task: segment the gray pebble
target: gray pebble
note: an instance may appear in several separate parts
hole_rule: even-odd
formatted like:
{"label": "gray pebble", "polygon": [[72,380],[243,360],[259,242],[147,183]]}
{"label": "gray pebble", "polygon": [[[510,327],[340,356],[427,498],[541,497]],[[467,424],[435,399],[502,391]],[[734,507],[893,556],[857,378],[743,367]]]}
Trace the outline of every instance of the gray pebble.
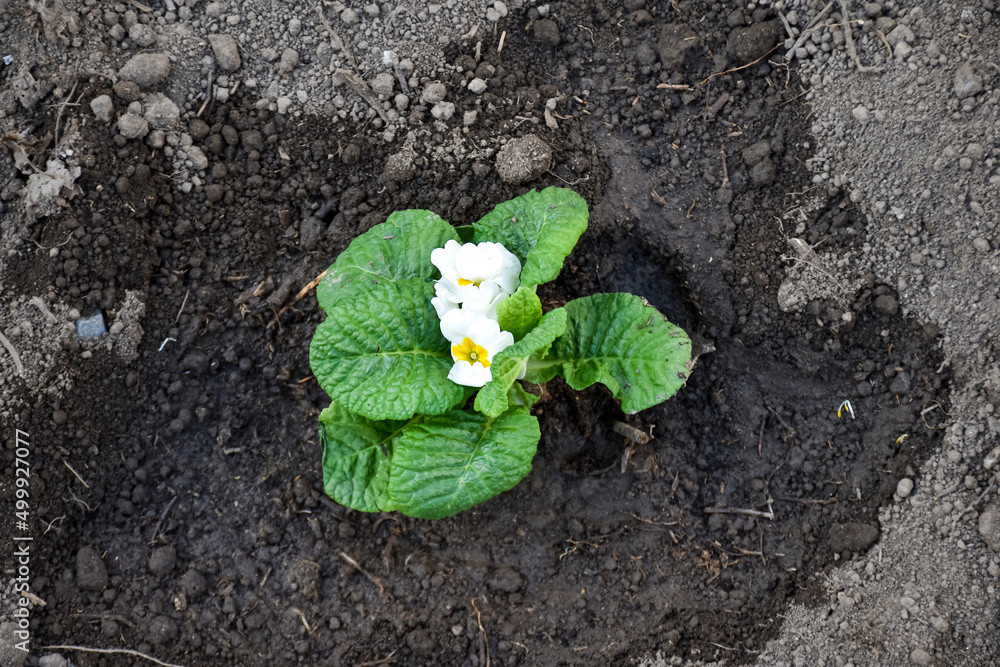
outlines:
{"label": "gray pebble", "polygon": [[110,123],[113,111],[113,103],[109,95],[100,95],[91,101],[90,106],[96,117],[104,123]]}
{"label": "gray pebble", "polygon": [[114,24],[108,31],[108,35],[116,42],[121,42],[124,38],[126,33],[124,27],[119,24]]}
{"label": "gray pebble", "polygon": [[904,60],[910,56],[913,52],[913,48],[906,42],[901,41],[894,49],[893,53],[895,58],[902,60]]}
{"label": "gray pebble", "polygon": [[550,169],[552,165],[552,152],[550,147],[537,135],[532,134],[509,141],[499,152],[496,159],[496,165],[498,173],[503,181],[512,185],[516,185],[530,181],[540,176]]}
{"label": "gray pebble", "polygon": [[64,657],[58,654],[53,653],[40,657],[38,663],[38,667],[66,667],[68,663]]}
{"label": "gray pebble", "polygon": [[136,45],[142,48],[146,48],[151,46],[156,43],[157,37],[155,32],[147,25],[140,23],[135,23],[128,31],[129,37]]}
{"label": "gray pebble", "polygon": [[300,60],[299,53],[295,49],[289,48],[283,49],[278,68],[280,73],[285,74],[291,73],[298,65]]}
{"label": "gray pebble", "polygon": [[121,134],[128,139],[137,139],[145,137],[149,130],[148,122],[142,117],[132,113],[126,113],[119,117],[117,124],[118,129]]}
{"label": "gray pebble", "polygon": [[932,664],[932,656],[926,651],[919,648],[914,648],[910,655],[910,659],[913,664],[924,666]]}
{"label": "gray pebble", "polygon": [[913,481],[909,478],[903,478],[898,481],[897,485],[896,494],[901,498],[906,498],[911,494],[914,487]]}
{"label": "gray pebble", "polygon": [[898,394],[903,395],[907,394],[911,386],[911,382],[909,374],[905,372],[899,372],[890,385],[890,391],[894,394]]}
{"label": "gray pebble", "polygon": [[976,250],[980,252],[988,252],[991,246],[988,240],[982,237],[978,237],[973,240],[973,245]]}
{"label": "gray pebble", "polygon": [[955,95],[961,100],[975,95],[981,91],[983,87],[982,79],[974,70],[971,65],[967,63],[960,66],[955,72],[953,88]]}
{"label": "gray pebble", "polygon": [[392,94],[395,82],[395,77],[391,74],[387,72],[382,72],[377,75],[371,83],[370,86],[373,92],[377,95],[387,97]]}
{"label": "gray pebble", "polygon": [[173,128],[179,123],[180,115],[180,111],[177,105],[165,95],[159,93],[155,93],[148,96],[146,100],[146,110],[144,117],[152,128],[164,130],[168,130]]}
{"label": "gray pebble", "polygon": [[237,42],[232,36],[223,34],[217,34],[208,36],[216,61],[221,68],[227,72],[231,72],[240,69],[241,63]]}
{"label": "gray pebble", "polygon": [[82,590],[99,591],[104,589],[109,581],[106,567],[97,550],[90,546],[84,546],[78,551],[76,561],[76,575],[77,586]]}
{"label": "gray pebble", "polygon": [[387,159],[384,171],[387,180],[395,182],[408,181],[414,176],[416,171],[414,163],[416,156],[415,152],[410,148],[406,148],[401,151],[391,156]]}
{"label": "gray pebble", "polygon": [[427,85],[423,91],[420,99],[422,104],[435,104],[442,101],[446,96],[447,90],[444,84],[439,82],[435,82]]}
{"label": "gray pebble", "polygon": [[897,46],[899,43],[904,42],[911,45],[915,40],[915,36],[912,30],[905,25],[899,24],[893,30],[886,35],[886,41],[893,47]]}
{"label": "gray pebble", "polygon": [[301,20],[296,17],[294,17],[289,20],[288,25],[288,31],[292,36],[300,34],[302,23],[301,25]]}
{"label": "gray pebble", "polygon": [[442,101],[435,104],[431,109],[431,113],[434,118],[440,120],[449,120],[453,115],[455,111],[455,103],[447,102]]}
{"label": "gray pebble", "polygon": [[374,3],[364,5],[363,9],[366,15],[373,18],[380,16],[381,11],[378,5]]}
{"label": "gray pebble", "polygon": [[208,166],[208,159],[202,149],[196,146],[191,146],[187,148],[187,156],[192,164],[192,168],[198,171],[205,170]]}
{"label": "gray pebble", "polygon": [[859,123],[864,124],[868,123],[869,118],[869,114],[867,108],[862,105],[859,105],[852,110],[852,115]]}
{"label": "gray pebble", "polygon": [[408,107],[410,101],[408,96],[404,94],[400,93],[395,96],[394,101],[395,106],[398,111],[405,111]]}
{"label": "gray pebble", "polygon": [[882,295],[876,298],[875,303],[876,309],[880,312],[886,315],[893,316],[897,314],[899,310],[898,302],[892,295]]}
{"label": "gray pebble", "polygon": [[535,40],[541,44],[553,47],[558,46],[561,40],[560,33],[557,25],[554,21],[547,19],[537,20],[533,25],[532,33]]}
{"label": "gray pebble", "polygon": [[990,549],[1000,554],[1000,501],[994,501],[985,508],[980,515],[978,525],[980,536]]}
{"label": "gray pebble", "polygon": [[141,88],[150,88],[162,82],[168,77],[171,67],[169,58],[166,54],[143,53],[132,57],[118,72],[119,78],[133,82]]}
{"label": "gray pebble", "polygon": [[358,19],[356,11],[350,8],[345,8],[340,14],[341,21],[347,25],[352,25],[357,22]]}
{"label": "gray pebble", "polygon": [[153,550],[148,561],[148,569],[154,576],[163,577],[169,574],[173,569],[176,563],[176,549],[172,546],[163,546]]}
{"label": "gray pebble", "polygon": [[314,216],[307,216],[300,224],[300,247],[306,251],[314,249],[318,241],[323,230],[323,225],[322,221]]}
{"label": "gray pebble", "polygon": [[177,635],[177,626],[175,621],[168,617],[164,616],[153,616],[149,621],[147,627],[147,636],[149,640],[157,644],[165,644],[171,641]]}
{"label": "gray pebble", "polygon": [[478,117],[478,110],[471,110],[464,113],[463,120],[463,125],[467,127],[474,125]]}
{"label": "gray pebble", "polygon": [[487,86],[486,82],[480,78],[474,78],[468,85],[468,89],[472,92],[477,95],[481,94],[486,91]]}
{"label": "gray pebble", "polygon": [[284,115],[292,104],[292,99],[286,96],[281,96],[276,101],[277,109],[278,113]]}
{"label": "gray pebble", "polygon": [[278,59],[279,55],[277,51],[270,47],[265,47],[260,51],[261,58],[267,62],[272,62]]}

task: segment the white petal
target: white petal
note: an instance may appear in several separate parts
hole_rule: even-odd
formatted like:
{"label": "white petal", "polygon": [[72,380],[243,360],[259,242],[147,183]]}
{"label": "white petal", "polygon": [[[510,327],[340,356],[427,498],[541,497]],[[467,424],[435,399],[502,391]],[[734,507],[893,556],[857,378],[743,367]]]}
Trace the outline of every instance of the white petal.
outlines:
{"label": "white petal", "polygon": [[432,297],[431,302],[437,313],[439,318],[443,318],[446,313],[459,308],[459,306],[450,300],[440,297]]}
{"label": "white petal", "polygon": [[483,386],[492,380],[490,369],[485,367],[478,363],[472,364],[465,360],[456,362],[449,373],[448,378],[458,384],[466,386],[479,387]]}
{"label": "white petal", "polygon": [[441,319],[441,331],[445,338],[454,344],[461,343],[464,338],[471,337],[470,333],[473,323],[479,320],[483,320],[487,321],[484,315],[475,311],[460,309],[456,309],[446,312]]}
{"label": "white petal", "polygon": [[443,248],[434,249],[431,254],[431,258],[432,264],[439,269],[444,279],[454,281],[458,279],[458,273],[456,267],[456,262],[459,251],[462,245],[454,240],[448,240]]}
{"label": "white petal", "polygon": [[492,361],[494,355],[514,343],[513,335],[509,332],[501,331],[498,323],[494,320],[483,318],[471,322],[468,336],[477,344],[486,349],[488,360]]}
{"label": "white petal", "polygon": [[442,278],[435,283],[435,291],[437,297],[450,301],[456,305],[462,302],[460,291],[456,283]]}
{"label": "white petal", "polygon": [[508,295],[494,282],[483,282],[463,303],[463,308],[477,311],[482,313],[487,317],[495,320],[497,317],[497,305]]}
{"label": "white petal", "polygon": [[501,246],[504,253],[502,266],[495,280],[501,288],[511,294],[516,290],[519,285],[519,278],[522,267],[517,257]]}
{"label": "white petal", "polygon": [[479,283],[485,280],[493,280],[499,272],[502,262],[502,256],[495,246],[499,245],[487,242],[478,244],[466,244],[461,247],[456,260],[456,268],[460,277],[473,282]]}

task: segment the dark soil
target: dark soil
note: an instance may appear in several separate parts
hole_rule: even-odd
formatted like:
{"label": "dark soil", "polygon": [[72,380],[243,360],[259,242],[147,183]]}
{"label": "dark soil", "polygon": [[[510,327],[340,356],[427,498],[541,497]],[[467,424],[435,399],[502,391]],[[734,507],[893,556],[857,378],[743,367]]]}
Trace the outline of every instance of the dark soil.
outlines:
{"label": "dark soil", "polygon": [[[459,225],[526,190],[502,184],[489,157],[470,151],[449,166],[428,157],[454,127],[417,149],[415,176],[400,183],[386,180],[382,167],[393,150],[362,126],[353,134],[319,116],[297,124],[256,108],[248,90],[202,114],[211,131],[202,141],[222,198],[210,203],[206,186],[183,196],[172,186],[169,159],[139,141],[117,143],[113,128],[88,123],[79,150],[92,157],[78,182],[84,192],[64,212],[24,226],[21,252],[6,262],[12,296],[47,293],[86,315],[100,307],[109,320],[131,289],[146,304],[139,358],[130,364],[99,345],[85,361],[77,344],[57,352],[74,389],[60,394],[9,387],[24,405],[19,424],[36,445],[32,493],[40,521],[33,590],[49,604],[33,613],[35,644],[121,645],[188,665],[359,665],[392,656],[401,665],[611,665],[653,653],[748,663],[778,627],[790,599],[809,600],[825,569],[877,539],[877,510],[940,436],[931,404],[949,405],[933,329],[876,308],[875,298],[892,292],[873,281],[853,303],[813,302],[804,316],[784,314],[775,303],[785,255],[795,255],[779,223],[789,193],[810,187],[802,136],[807,113],[782,70],[764,61],[695,86],[714,73],[745,64],[727,52],[727,18],[701,3],[690,7],[703,36],[671,74],[642,63],[644,47],[656,48],[659,27],[613,3],[561,3],[559,48],[534,40],[528,15],[511,12],[503,55],[488,93],[499,110],[473,127],[469,142],[536,133],[553,147],[556,167],[530,187],[572,184],[591,204],[591,225],[559,279],[542,292],[547,306],[603,290],[639,293],[692,335],[699,358],[686,388],[663,405],[626,418],[604,387],[577,393],[556,380],[537,406],[543,434],[532,474],[514,490],[457,517],[434,522],[348,511],[323,496],[316,416],[328,400],[311,376],[307,345],[322,316],[313,296],[293,299],[358,234],[401,208],[428,208]],[[834,196],[828,210],[809,219],[804,237],[809,244],[858,244],[867,234],[845,196]],[[504,104],[533,97],[536,114],[553,95],[568,96],[558,130],[515,120]],[[741,150],[764,141],[774,174],[761,176]],[[131,665],[134,659],[76,653],[78,665]],[[653,436],[648,443],[631,442],[614,430],[620,421]],[[54,126],[54,110],[37,115],[37,135]],[[88,81],[87,98],[111,91],[104,79]],[[417,105],[411,122],[435,127]],[[690,90],[656,89],[662,82],[693,85]],[[487,35],[483,51],[495,55],[497,36]],[[849,398],[857,418],[836,411]],[[65,459],[88,485],[66,473]],[[755,511],[706,513],[707,507]],[[101,558],[94,581],[92,547]]]}

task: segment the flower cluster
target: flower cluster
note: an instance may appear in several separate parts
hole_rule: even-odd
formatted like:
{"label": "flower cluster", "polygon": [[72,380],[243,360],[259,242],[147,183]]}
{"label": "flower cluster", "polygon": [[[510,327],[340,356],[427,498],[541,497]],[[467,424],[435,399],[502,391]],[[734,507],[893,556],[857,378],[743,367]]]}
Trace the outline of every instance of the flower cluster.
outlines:
{"label": "flower cluster", "polygon": [[462,244],[450,239],[443,248],[432,250],[431,261],[440,271],[442,276],[435,285],[436,296],[431,301],[441,320],[441,332],[451,344],[451,353],[455,363],[447,377],[460,385],[481,387],[492,380],[490,369],[494,355],[515,342],[512,333],[501,330],[497,318],[497,305],[505,298],[511,295],[518,287],[521,268],[520,261],[501,244],[489,242]]}

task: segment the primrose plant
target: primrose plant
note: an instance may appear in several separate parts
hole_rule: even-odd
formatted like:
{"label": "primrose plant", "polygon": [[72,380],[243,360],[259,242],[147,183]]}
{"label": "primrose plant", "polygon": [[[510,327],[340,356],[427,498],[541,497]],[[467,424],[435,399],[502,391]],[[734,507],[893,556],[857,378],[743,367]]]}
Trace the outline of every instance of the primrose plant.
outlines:
{"label": "primrose plant", "polygon": [[517,382],[544,383],[559,374],[577,391],[599,382],[607,386],[629,414],[669,399],[684,383],[690,369],[690,339],[640,297],[624,293],[590,295],[545,312],[535,288],[554,279],[589,222],[587,204],[577,193],[564,188],[547,188],[504,202],[472,226],[456,228],[428,210],[401,210],[352,241],[317,287],[317,298],[327,316],[311,340],[310,360],[315,376],[333,401],[319,416],[326,492],[339,503],[363,511],[398,511],[417,518],[434,519],[454,515],[515,486],[529,471],[540,437],[539,422],[529,409],[539,398]]}

